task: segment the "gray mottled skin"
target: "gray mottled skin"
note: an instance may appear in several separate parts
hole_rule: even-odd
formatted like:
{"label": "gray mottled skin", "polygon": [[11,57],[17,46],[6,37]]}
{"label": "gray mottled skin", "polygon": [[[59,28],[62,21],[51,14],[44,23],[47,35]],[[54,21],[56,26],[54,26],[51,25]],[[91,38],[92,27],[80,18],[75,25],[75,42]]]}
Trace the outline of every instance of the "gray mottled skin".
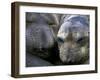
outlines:
{"label": "gray mottled skin", "polygon": [[[51,30],[48,25],[44,24],[37,24],[33,23],[30,25],[31,26],[27,28],[26,33],[26,40],[27,42],[25,43],[29,43],[25,45],[29,46],[30,44],[32,47],[32,44],[34,48],[46,48],[51,47],[54,43],[54,37],[52,32],[52,28]],[[42,26],[42,27],[41,28],[41,26]],[[45,44],[45,45],[44,46],[44,44]]]}
{"label": "gray mottled skin", "polygon": [[65,43],[61,45],[60,50],[60,59],[64,62],[62,63],[69,64],[81,64],[86,62],[86,60],[88,64],[89,62],[88,63],[89,56],[89,49],[87,45],[87,43],[83,43],[84,45],[85,46],[80,46],[80,44],[72,43],[74,42],[65,42]]}
{"label": "gray mottled skin", "polygon": [[89,16],[73,15],[64,15],[63,18],[61,26],[58,32],[58,36],[57,34],[59,40],[58,40],[60,52],[60,58],[64,64],[82,64],[86,62],[87,63],[89,63],[89,19],[88,21]]}
{"label": "gray mottled skin", "polygon": [[[53,28],[52,30],[53,25],[57,25],[58,21],[57,23],[56,18],[53,18],[57,16],[55,14],[51,15],[51,14],[30,13],[26,13],[26,52],[28,53],[26,53],[28,56],[26,56],[26,61],[27,63],[25,64],[29,66],[33,65],[33,67],[36,63],[36,66],[44,66],[51,65],[51,63],[55,63],[56,60],[59,55],[57,50],[59,49],[55,47],[57,47],[57,42],[55,41],[56,39],[55,34]],[[30,57],[29,54],[33,55],[33,58],[36,58],[34,59],[32,59],[31,55]],[[48,64],[48,61],[49,61],[52,62]],[[29,64],[32,63],[31,65]],[[45,61],[46,59],[47,61]]]}
{"label": "gray mottled skin", "polygon": [[27,28],[26,33],[26,47],[27,51],[31,51],[33,55],[34,54],[39,56],[48,57],[49,55],[46,51],[46,54],[44,51],[44,55],[42,54],[43,55],[38,54],[40,55],[34,53],[33,47],[34,48],[41,50],[43,48],[47,49],[45,48],[51,48],[54,44],[54,39],[53,34],[51,30],[48,26],[49,25],[43,24],[37,24],[33,23],[32,25],[31,23],[31,26]]}
{"label": "gray mottled skin", "polygon": [[[55,64],[82,64],[89,63],[89,16],[85,15],[69,15],[59,14],[41,13],[37,13],[27,12],[26,15],[26,55],[27,53],[26,62],[26,66],[30,67],[31,66],[47,66]],[[59,43],[59,47],[58,45]]]}

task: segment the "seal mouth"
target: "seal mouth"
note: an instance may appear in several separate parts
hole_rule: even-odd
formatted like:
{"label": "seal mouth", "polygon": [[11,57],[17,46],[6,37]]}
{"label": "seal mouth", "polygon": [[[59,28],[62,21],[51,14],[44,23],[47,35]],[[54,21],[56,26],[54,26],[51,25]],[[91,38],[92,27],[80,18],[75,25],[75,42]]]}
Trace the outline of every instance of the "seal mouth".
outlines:
{"label": "seal mouth", "polygon": [[72,48],[68,50],[69,55],[65,56],[68,58],[67,61],[69,63],[78,63],[76,62],[80,61],[80,56],[81,52],[79,48]]}

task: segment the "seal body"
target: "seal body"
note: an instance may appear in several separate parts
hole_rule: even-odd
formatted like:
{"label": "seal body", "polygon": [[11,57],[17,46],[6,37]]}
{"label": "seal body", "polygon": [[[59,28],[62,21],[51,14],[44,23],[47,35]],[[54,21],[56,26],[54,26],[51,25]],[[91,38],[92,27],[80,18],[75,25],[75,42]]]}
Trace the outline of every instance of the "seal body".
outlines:
{"label": "seal body", "polygon": [[[55,39],[55,34],[53,29],[52,28],[51,22],[53,25],[54,23],[52,22],[55,22],[56,21],[52,19],[56,19],[52,17],[55,16],[55,15],[35,13],[27,13],[26,22],[27,23],[26,26],[26,51],[29,56],[29,54],[33,55],[33,59],[35,57],[36,60],[35,61],[38,60],[36,61],[40,61],[40,58],[42,61],[42,59],[47,61],[48,62],[52,64],[56,64],[56,61],[59,57],[59,52],[57,43]],[[29,57],[27,56],[25,56],[29,58],[26,59],[28,60],[27,63],[27,65],[30,60]],[[45,65],[49,65],[47,64],[46,63],[46,61],[43,65],[43,66]],[[35,66],[34,60],[30,62],[34,63]],[[41,66],[42,64],[40,62]],[[39,64],[35,64],[37,65],[39,65]],[[32,58],[31,60],[33,60]],[[44,62],[43,60],[42,62]]]}

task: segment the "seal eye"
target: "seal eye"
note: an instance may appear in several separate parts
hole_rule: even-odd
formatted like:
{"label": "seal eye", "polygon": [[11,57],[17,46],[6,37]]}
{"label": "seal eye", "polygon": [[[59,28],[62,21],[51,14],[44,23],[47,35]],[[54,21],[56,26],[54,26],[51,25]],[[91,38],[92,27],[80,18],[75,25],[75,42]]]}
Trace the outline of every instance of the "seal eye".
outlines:
{"label": "seal eye", "polygon": [[86,37],[83,37],[79,38],[76,42],[81,46],[83,46],[88,43],[86,42],[89,42],[89,39]]}
{"label": "seal eye", "polygon": [[84,46],[85,45],[84,40],[84,38],[82,37],[80,38],[76,41],[80,46]]}
{"label": "seal eye", "polygon": [[82,37],[78,39],[77,42],[78,43],[80,43],[85,39]]}
{"label": "seal eye", "polygon": [[64,43],[64,40],[62,38],[58,37],[57,40],[59,42]]}

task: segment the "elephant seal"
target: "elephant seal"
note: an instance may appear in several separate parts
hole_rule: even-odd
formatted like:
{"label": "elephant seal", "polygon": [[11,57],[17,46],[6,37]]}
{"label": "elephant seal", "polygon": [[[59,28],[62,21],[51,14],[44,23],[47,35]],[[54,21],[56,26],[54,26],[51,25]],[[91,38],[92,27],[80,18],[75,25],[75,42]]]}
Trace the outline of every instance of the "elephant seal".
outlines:
{"label": "elephant seal", "polygon": [[[53,20],[52,21],[53,17],[50,17],[50,14],[46,15],[48,14],[36,13],[27,13],[26,20],[26,51],[27,53],[25,54],[31,54],[37,57],[34,58],[40,57],[38,59],[40,58],[49,62],[52,64],[56,64],[56,62],[59,58],[59,54],[58,45],[55,39],[55,34],[52,28],[52,25],[48,24],[49,21],[51,23]],[[28,58],[27,60],[29,60]]]}
{"label": "elephant seal", "polygon": [[66,15],[63,19],[63,21],[57,35],[58,39],[60,54],[59,54],[61,61],[65,64],[85,64],[85,62],[89,63],[89,16],[85,15]]}

